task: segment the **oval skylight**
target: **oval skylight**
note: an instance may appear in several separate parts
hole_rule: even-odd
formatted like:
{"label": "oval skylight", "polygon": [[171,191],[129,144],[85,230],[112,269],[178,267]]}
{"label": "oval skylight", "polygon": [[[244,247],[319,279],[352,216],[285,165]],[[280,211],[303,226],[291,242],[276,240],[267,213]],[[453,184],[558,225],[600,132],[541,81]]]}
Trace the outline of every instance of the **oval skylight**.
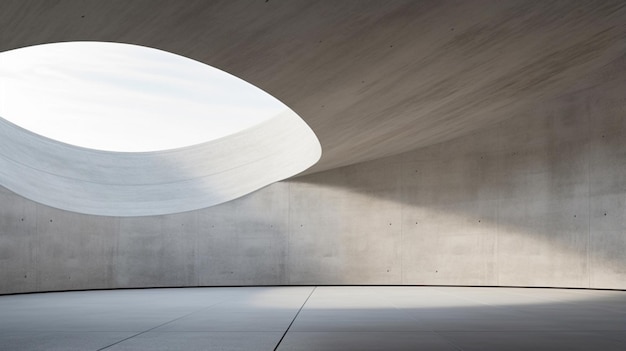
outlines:
{"label": "oval skylight", "polygon": [[127,44],[98,42],[68,42],[33,46],[0,53],[0,116],[32,132],[66,143],[87,148],[123,152],[140,152],[173,149],[197,144],[220,138],[248,128],[288,110],[287,106],[257,87],[218,69],[188,58],[156,49]]}
{"label": "oval skylight", "polygon": [[140,216],[170,214],[203,208],[229,201],[299,173],[316,163],[321,155],[321,147],[314,133],[296,113],[263,91],[222,71],[183,57],[157,50],[126,44],[77,42],[41,45],[0,53],[0,185],[27,198],[52,207],[87,214],[111,216]]}

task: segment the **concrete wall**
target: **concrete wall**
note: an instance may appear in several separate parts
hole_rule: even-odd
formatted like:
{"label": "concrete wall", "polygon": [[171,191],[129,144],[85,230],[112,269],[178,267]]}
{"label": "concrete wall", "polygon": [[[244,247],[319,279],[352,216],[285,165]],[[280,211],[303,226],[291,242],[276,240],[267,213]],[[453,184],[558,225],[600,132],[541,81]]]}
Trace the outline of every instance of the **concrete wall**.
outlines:
{"label": "concrete wall", "polygon": [[[316,174],[291,181],[291,238],[306,243],[289,250],[299,254],[290,256],[289,282],[299,284],[325,283],[508,285],[605,288],[626,288],[626,125],[626,82],[617,79],[547,102],[541,102],[533,109],[472,135],[397,156]],[[298,222],[305,224],[301,229],[293,226]]]}
{"label": "concrete wall", "polygon": [[0,190],[0,293],[55,290],[163,286],[313,284],[449,284],[619,288],[626,289],[626,107],[626,82],[615,79],[548,102],[538,101],[534,108],[475,134],[400,155],[318,173],[275,184],[240,199],[211,208],[173,215],[130,218],[89,216],[57,210],[29,201],[4,189]]}

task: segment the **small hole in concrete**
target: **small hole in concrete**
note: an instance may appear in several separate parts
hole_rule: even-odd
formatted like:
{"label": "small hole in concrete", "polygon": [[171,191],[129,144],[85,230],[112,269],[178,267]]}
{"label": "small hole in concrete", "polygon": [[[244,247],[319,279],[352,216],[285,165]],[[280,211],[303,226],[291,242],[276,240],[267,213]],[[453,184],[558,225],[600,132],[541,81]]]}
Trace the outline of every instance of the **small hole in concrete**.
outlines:
{"label": "small hole in concrete", "polygon": [[391,271],[389,270],[388,268],[387,272]]}
{"label": "small hole in concrete", "polygon": [[389,223],[390,227],[392,224],[393,223]]}
{"label": "small hole in concrete", "polygon": [[574,218],[578,217],[576,216],[578,215],[574,215]]}
{"label": "small hole in concrete", "polygon": [[479,224],[481,221],[482,220],[478,220]]}
{"label": "small hole in concrete", "polygon": [[24,221],[24,218],[21,218],[21,221]]}
{"label": "small hole in concrete", "polygon": [[604,213],[604,216],[607,216],[607,213]]}
{"label": "small hole in concrete", "polygon": [[51,219],[48,221],[53,222],[53,220]]}
{"label": "small hole in concrete", "polygon": [[437,270],[434,272],[438,273],[438,270]]}
{"label": "small hole in concrete", "polygon": [[27,278],[27,275],[24,275],[24,278]]}

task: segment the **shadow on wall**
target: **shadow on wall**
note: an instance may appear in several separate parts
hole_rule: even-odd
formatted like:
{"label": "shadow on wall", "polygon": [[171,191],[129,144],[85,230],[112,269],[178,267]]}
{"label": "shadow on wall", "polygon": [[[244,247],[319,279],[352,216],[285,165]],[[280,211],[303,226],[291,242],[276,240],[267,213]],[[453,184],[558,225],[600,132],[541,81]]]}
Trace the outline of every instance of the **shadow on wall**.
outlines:
{"label": "shadow on wall", "polygon": [[626,288],[626,145],[624,82],[614,81],[539,105],[536,109],[475,134],[405,154],[276,183],[237,200],[206,209],[165,216],[126,218],[87,216],[42,206],[3,189],[0,195],[0,249],[0,293],[36,291],[159,286],[319,284],[425,284],[510,285]]}
{"label": "shadow on wall", "polygon": [[540,104],[536,108],[478,133],[409,153],[280,182],[236,200],[211,208],[165,216],[126,218],[90,216],[57,210],[28,200],[0,188],[0,293],[35,291],[158,286],[312,284],[437,284],[554,286],[626,288],[626,142],[626,109],[624,66],[617,66],[612,78],[595,87]]}
{"label": "shadow on wall", "polygon": [[[324,204],[321,210],[308,213],[310,222],[324,222],[336,216],[345,218],[339,226],[329,225],[323,230],[332,233],[325,236],[341,247],[359,246],[366,239],[375,247],[370,254],[353,259],[355,265],[387,257],[391,268],[401,272],[400,284],[448,284],[558,286],[626,288],[626,278],[626,234],[626,100],[622,94],[626,86],[623,81],[616,80],[538,105],[534,109],[472,135],[404,154],[298,178],[290,181],[302,198],[292,198],[292,211],[298,212]],[[380,245],[388,245],[391,251],[382,249]]]}

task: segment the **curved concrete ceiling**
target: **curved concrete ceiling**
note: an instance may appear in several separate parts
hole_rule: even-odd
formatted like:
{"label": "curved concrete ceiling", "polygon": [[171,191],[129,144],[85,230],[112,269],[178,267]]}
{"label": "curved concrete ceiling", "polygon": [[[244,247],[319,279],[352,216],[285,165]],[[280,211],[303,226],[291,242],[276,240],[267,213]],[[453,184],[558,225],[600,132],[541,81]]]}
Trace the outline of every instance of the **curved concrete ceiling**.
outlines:
{"label": "curved concrete ceiling", "polygon": [[80,213],[114,216],[137,216],[167,214],[203,208],[231,200],[298,173],[309,167],[319,159],[321,150],[313,131],[292,111],[288,111],[255,126],[223,138],[183,148],[161,151],[134,153],[127,152],[121,153],[88,149],[66,144],[37,135],[0,118],[0,184],[22,196],[47,205]]}
{"label": "curved concrete ceiling", "polygon": [[158,48],[198,60],[231,73],[264,89],[294,109],[316,133],[324,150],[321,160],[307,172],[315,172],[400,153],[467,134],[495,123],[542,100],[593,85],[604,67],[626,55],[626,6],[622,0],[583,1],[380,1],[352,0],[329,2],[304,0],[270,1],[242,0],[177,2],[165,0],[104,1],[94,0],[79,1],[10,0],[3,2],[0,14],[0,51],[49,42],[84,40],[123,42]]}
{"label": "curved concrete ceiling", "polygon": [[315,135],[296,113],[268,94],[248,83],[219,70],[180,56],[136,45],[94,42],[64,42],[22,48],[0,53],[0,184],[25,197],[56,208],[93,215],[126,216],[158,215],[194,210],[229,201],[301,172],[319,160],[321,148]]}

